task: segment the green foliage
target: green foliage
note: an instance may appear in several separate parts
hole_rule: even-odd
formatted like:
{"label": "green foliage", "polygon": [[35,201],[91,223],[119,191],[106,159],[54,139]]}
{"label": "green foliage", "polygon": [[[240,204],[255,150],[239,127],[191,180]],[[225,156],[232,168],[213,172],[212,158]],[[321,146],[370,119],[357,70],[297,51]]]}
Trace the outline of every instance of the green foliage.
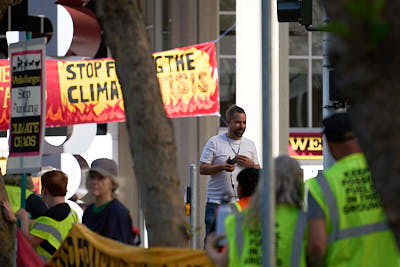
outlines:
{"label": "green foliage", "polygon": [[[349,13],[354,19],[358,19],[364,24],[369,35],[367,41],[370,48],[375,48],[380,42],[386,38],[390,31],[390,25],[384,21],[382,14],[387,0],[342,0],[344,6]],[[347,38],[351,38],[356,35],[351,33],[356,30],[358,31],[361,29],[350,29],[350,26],[342,22],[333,20],[323,29],[325,30],[341,36]]]}

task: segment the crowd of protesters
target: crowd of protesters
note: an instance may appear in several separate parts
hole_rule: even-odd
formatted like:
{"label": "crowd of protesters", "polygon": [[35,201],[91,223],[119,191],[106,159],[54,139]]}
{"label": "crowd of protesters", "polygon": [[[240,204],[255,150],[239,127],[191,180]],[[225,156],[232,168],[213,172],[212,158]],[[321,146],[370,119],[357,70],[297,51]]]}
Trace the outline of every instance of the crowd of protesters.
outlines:
{"label": "crowd of protesters", "polygon": [[[304,183],[303,172],[297,160],[284,154],[274,159],[275,190],[275,266],[400,266],[399,252],[392,232],[388,226],[380,198],[375,191],[365,157],[361,150],[348,113],[337,113],[323,120],[323,131],[331,154],[336,162],[330,167]],[[242,136],[246,128],[246,114],[242,108],[234,106],[227,110],[228,132],[213,137],[207,142],[200,159],[200,174],[209,175],[205,220],[205,250],[216,266],[261,266],[264,260],[262,256],[261,208],[267,196],[262,191],[258,158],[254,143]],[[32,192],[33,187],[32,178],[27,176],[25,208],[21,208],[21,175],[7,174],[3,178],[9,199],[1,202],[5,216],[11,223],[19,223],[22,234],[46,264],[66,237],[74,223],[80,222],[79,216],[66,202],[68,176],[60,170],[50,170],[41,175],[41,195]],[[118,164],[110,159],[102,158],[93,161],[90,167],[85,173],[86,188],[92,200],[84,211],[81,222],[96,234],[130,245],[138,245],[135,239],[137,232],[133,226],[131,213],[116,197],[118,186]],[[227,197],[231,214],[222,220],[226,234],[216,234],[216,219],[222,212],[222,200]],[[220,245],[223,239],[227,240],[226,244]]]}
{"label": "crowd of protesters", "polygon": [[[286,155],[275,158],[275,266],[400,266],[400,257],[393,233],[387,224],[381,201],[373,186],[368,166],[352,127],[350,115],[344,112],[335,114],[323,120],[323,133],[327,141],[329,150],[336,162],[330,167],[319,172],[317,177],[307,180],[304,186],[302,171],[297,161]],[[253,196],[250,206],[242,212],[235,212],[225,219],[226,234],[208,233],[206,240],[206,251],[216,266],[261,266],[264,259],[262,258],[261,207],[264,199],[269,197],[262,193],[260,187]],[[219,241],[226,237],[229,245],[221,246]]]}
{"label": "crowd of protesters", "polygon": [[[41,195],[32,192],[34,188],[31,176],[27,175],[25,208],[21,208],[21,185],[22,175],[10,174],[3,176],[8,197],[8,200],[2,200],[1,203],[6,219],[13,223],[19,222],[22,234],[33,248],[44,263],[48,262],[68,234],[74,223],[80,222],[79,217],[66,201],[68,178],[66,174],[59,170],[50,170],[41,175]],[[116,198],[116,191],[118,187],[118,166],[114,160],[102,158],[93,161],[89,169],[85,171],[85,177],[87,190],[94,202],[89,204],[85,209],[82,219],[82,223],[91,230],[105,237],[130,245],[138,245],[138,232],[133,226],[131,214],[127,208]]]}

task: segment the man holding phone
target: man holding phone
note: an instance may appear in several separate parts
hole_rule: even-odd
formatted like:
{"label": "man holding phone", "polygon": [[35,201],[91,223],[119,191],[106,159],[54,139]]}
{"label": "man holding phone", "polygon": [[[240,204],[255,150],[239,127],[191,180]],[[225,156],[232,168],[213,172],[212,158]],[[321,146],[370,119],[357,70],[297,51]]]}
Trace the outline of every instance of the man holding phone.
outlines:
{"label": "man holding phone", "polygon": [[243,134],[246,128],[246,115],[243,109],[237,106],[232,106],[226,111],[226,116],[228,127],[228,132],[211,137],[208,141],[203,150],[200,160],[200,174],[205,175],[210,175],[207,188],[207,201],[205,214],[206,234],[207,237],[214,219],[215,212],[224,196],[230,196],[232,202],[236,201],[236,187],[234,183],[239,172],[245,168],[260,168],[258,160],[256,148],[254,142],[244,137]]}

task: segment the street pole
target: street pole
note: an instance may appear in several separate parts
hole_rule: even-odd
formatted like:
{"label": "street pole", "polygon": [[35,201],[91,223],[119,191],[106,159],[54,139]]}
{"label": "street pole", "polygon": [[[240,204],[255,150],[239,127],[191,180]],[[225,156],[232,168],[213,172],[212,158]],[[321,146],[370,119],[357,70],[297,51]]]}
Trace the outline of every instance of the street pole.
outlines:
{"label": "street pole", "polygon": [[271,34],[271,1],[261,1],[262,19],[262,135],[263,157],[262,184],[263,188],[262,193],[262,198],[263,202],[262,207],[262,266],[267,267],[274,266],[275,261],[274,234],[275,193],[273,169],[271,154],[271,102]]}
{"label": "street pole", "polygon": [[189,173],[190,177],[191,197],[191,206],[190,219],[190,223],[192,231],[191,246],[192,249],[197,249],[198,247],[197,245],[199,236],[198,229],[198,193],[199,188],[198,187],[198,178],[197,174],[196,165],[194,164],[190,164],[190,169]]}
{"label": "street pole", "polygon": [[[323,31],[322,47],[323,51],[323,118],[326,118],[332,115],[335,111],[333,107],[334,105],[330,98],[330,86],[331,82],[329,79],[333,77],[329,74],[333,71],[333,67],[330,62],[329,55],[329,48],[330,38],[331,34],[327,31]],[[323,136],[323,169],[325,170],[329,168],[334,162],[333,158],[329,151],[326,139]],[[329,20],[326,11],[325,7],[323,5],[323,25],[327,25]]]}

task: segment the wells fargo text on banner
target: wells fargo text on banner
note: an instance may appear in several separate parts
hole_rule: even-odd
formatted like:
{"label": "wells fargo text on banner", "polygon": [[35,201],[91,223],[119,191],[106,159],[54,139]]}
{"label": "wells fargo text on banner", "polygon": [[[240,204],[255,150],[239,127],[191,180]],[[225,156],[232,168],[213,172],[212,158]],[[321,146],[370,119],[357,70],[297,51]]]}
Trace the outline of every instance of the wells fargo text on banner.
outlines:
{"label": "wells fargo text on banner", "polygon": [[165,110],[168,117],[180,117],[210,115],[219,114],[218,73],[215,46],[214,42],[209,42],[200,44],[152,54],[153,56]]}
{"label": "wells fargo text on banner", "polygon": [[204,250],[199,250],[176,248],[167,247],[141,248],[127,245],[99,235],[93,232],[81,224],[75,222],[69,234],[48,264],[48,266],[61,266],[65,267],[80,266],[132,266],[173,267],[203,267],[214,266],[206,254]]}
{"label": "wells fargo text on banner", "polygon": [[288,150],[290,156],[299,159],[323,159],[322,134],[320,133],[295,133],[293,132],[289,134],[289,145]]}

